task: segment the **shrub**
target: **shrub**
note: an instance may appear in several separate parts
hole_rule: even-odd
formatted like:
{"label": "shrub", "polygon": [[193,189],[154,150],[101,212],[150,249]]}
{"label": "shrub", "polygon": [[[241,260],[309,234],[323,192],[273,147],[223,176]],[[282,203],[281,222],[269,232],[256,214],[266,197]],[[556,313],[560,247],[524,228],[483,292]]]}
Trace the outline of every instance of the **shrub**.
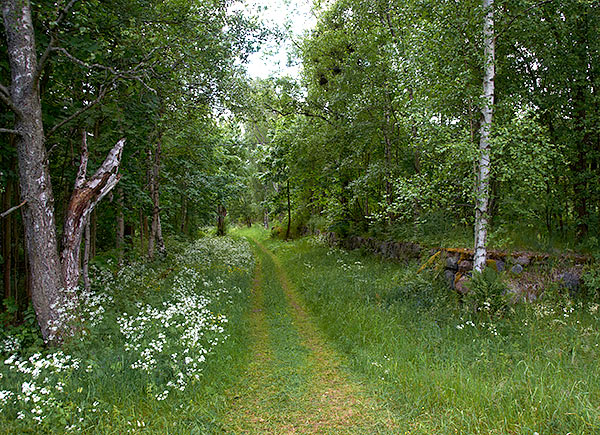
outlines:
{"label": "shrub", "polygon": [[582,292],[582,296],[586,297],[590,299],[597,299],[600,294],[600,266],[596,265],[589,268],[582,276],[583,285]]}
{"label": "shrub", "polygon": [[464,299],[468,307],[473,309],[478,312],[486,313],[490,315],[503,315],[509,306],[509,298],[507,294],[507,287],[503,279],[503,276],[490,267],[487,267],[481,272],[474,271],[471,280],[466,284],[469,291]]}

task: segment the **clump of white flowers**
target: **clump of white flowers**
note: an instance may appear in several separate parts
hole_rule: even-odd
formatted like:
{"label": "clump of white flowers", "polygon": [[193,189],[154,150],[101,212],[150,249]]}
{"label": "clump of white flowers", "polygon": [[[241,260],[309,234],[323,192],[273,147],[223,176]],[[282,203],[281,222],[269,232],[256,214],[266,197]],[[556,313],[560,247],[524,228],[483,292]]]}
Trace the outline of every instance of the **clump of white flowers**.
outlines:
{"label": "clump of white flowers", "polygon": [[[115,351],[128,357],[127,364],[109,368],[100,366],[99,361],[80,358],[62,351],[25,355],[19,340],[13,337],[4,338],[0,343],[2,353],[6,356],[0,371],[0,413],[9,412],[17,422],[27,425],[54,425],[62,421],[62,431],[81,431],[86,425],[93,424],[101,413],[107,413],[110,406],[86,390],[86,379],[95,377],[95,372],[101,368],[105,380],[108,370],[115,370],[110,376],[122,376],[125,371],[138,374],[133,378],[139,379],[141,374],[147,392],[160,402],[176,391],[184,391],[190,383],[200,378],[202,367],[219,346],[229,338],[227,310],[234,301],[233,295],[241,293],[241,289],[232,284],[232,275],[238,273],[249,275],[254,268],[254,259],[248,242],[225,238],[205,238],[193,243],[175,257],[174,267],[168,269],[168,277],[152,265],[140,263],[120,268],[118,272],[96,267],[91,270],[95,291],[74,290],[60,309],[61,315],[53,326],[56,331],[64,330],[63,326],[72,322],[79,341],[79,346],[85,346],[88,337],[96,332],[108,313],[117,318],[120,336],[105,337],[109,343],[121,343]],[[140,295],[147,300],[125,303],[121,296],[117,300],[124,304],[126,312],[116,315],[115,295]],[[160,298],[150,297],[161,291]],[[145,424],[138,422],[138,428]]]}

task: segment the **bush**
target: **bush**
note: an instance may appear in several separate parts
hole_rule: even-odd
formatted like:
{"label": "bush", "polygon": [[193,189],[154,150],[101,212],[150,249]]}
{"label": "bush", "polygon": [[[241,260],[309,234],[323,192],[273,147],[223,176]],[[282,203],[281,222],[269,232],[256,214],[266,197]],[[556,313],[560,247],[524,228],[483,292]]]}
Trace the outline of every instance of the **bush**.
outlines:
{"label": "bush", "polygon": [[474,271],[471,280],[466,284],[469,291],[465,298],[466,305],[478,312],[486,313],[490,315],[496,315],[500,316],[504,314],[509,306],[509,298],[507,294],[507,286],[504,281],[503,276],[490,267],[487,267],[481,272]]}
{"label": "bush", "polygon": [[597,299],[600,295],[600,266],[594,265],[587,270],[582,276],[583,286],[582,296],[583,296],[589,299]]}

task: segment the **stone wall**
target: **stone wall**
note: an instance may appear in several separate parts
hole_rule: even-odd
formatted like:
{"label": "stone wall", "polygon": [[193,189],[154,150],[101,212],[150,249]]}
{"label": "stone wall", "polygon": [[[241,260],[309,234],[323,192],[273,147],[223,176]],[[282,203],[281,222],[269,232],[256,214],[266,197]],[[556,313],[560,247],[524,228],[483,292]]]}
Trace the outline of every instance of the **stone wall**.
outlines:
{"label": "stone wall", "polygon": [[[472,273],[473,265],[473,250],[454,248],[440,248],[426,249],[416,243],[387,240],[383,241],[371,237],[351,236],[344,238],[333,232],[322,233],[329,245],[349,250],[361,249],[391,260],[402,261],[421,259],[425,261],[435,255],[444,263],[444,274],[448,287],[464,295],[468,290],[465,285]],[[533,277],[541,267],[549,265],[551,259],[563,266],[548,272],[551,280],[558,282],[572,294],[577,294],[579,290],[583,265],[591,261],[589,257],[573,254],[554,255],[522,251],[511,252],[495,251],[488,251],[487,265],[499,272],[508,272],[509,282],[515,293],[523,293],[522,298],[529,300],[535,300],[541,291],[531,288],[538,287]]]}

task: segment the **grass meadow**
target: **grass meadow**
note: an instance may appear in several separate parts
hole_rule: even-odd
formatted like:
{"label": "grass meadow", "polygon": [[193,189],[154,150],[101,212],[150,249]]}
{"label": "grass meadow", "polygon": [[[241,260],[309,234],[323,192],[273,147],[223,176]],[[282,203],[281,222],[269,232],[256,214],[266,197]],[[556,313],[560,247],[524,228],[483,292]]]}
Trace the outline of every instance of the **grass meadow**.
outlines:
{"label": "grass meadow", "polygon": [[311,237],[291,243],[272,240],[265,244],[279,257],[320,326],[339,351],[347,357],[352,371],[365,378],[373,393],[383,399],[402,422],[406,433],[439,434],[585,434],[600,433],[600,321],[597,301],[574,301],[564,295],[548,294],[537,303],[512,306],[502,313],[476,312],[461,303],[455,293],[446,288],[441,269],[417,273],[420,263],[396,264],[357,251],[349,252],[331,248]]}

